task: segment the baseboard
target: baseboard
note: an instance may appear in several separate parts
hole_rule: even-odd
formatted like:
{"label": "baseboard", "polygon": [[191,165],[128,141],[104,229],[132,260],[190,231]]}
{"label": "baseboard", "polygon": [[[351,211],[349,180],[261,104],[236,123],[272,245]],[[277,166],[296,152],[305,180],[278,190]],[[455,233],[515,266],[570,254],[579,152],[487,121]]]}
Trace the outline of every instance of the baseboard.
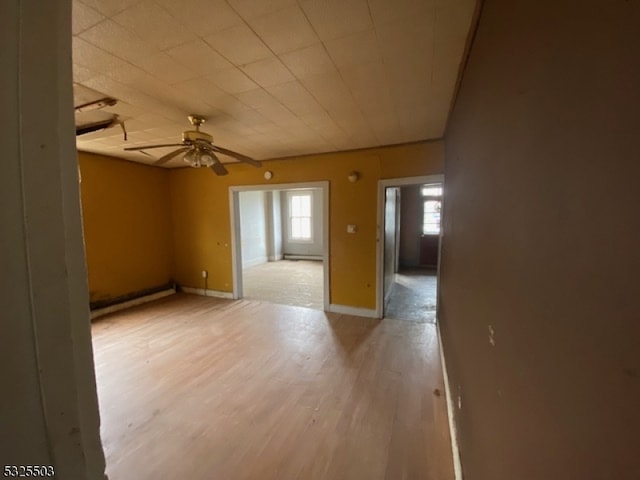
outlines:
{"label": "baseboard", "polygon": [[175,287],[157,292],[120,303],[115,304],[102,308],[91,311],[90,318],[93,319],[112,313],[143,304],[162,298],[175,294],[176,292]]}
{"label": "baseboard", "polygon": [[281,254],[277,254],[279,255],[272,255],[268,257],[268,261],[270,262],[274,262],[279,261],[283,259],[283,255]]}
{"label": "baseboard", "polygon": [[461,460],[457,435],[457,431],[454,414],[455,403],[452,397],[449,379],[445,359],[442,341],[439,328],[437,328],[440,354],[445,387],[445,392],[449,424],[453,459],[455,480],[463,480]]}
{"label": "baseboard", "polygon": [[191,294],[228,299],[233,299],[233,294],[230,292],[226,292],[206,289],[202,289],[190,287],[181,286],[180,291]]}
{"label": "baseboard", "polygon": [[286,254],[282,257],[286,260],[306,260],[319,261],[323,261],[323,256],[319,255],[302,255],[290,254]]}
{"label": "baseboard", "polygon": [[330,312],[349,315],[371,318],[378,318],[377,314],[375,309],[370,309],[340,305],[334,304],[330,304],[328,311]]}
{"label": "baseboard", "polygon": [[243,266],[242,264],[243,269],[252,267],[263,264],[268,262],[268,256],[264,256],[262,257],[255,258],[249,261],[243,262]]}

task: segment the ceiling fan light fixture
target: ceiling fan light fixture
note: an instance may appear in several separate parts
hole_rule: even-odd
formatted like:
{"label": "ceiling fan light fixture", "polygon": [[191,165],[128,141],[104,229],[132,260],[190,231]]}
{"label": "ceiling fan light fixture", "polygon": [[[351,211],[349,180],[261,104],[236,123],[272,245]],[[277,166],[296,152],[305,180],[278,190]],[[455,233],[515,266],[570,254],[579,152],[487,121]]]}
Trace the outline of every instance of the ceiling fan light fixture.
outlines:
{"label": "ceiling fan light fixture", "polygon": [[172,160],[181,156],[184,162],[195,168],[206,167],[210,167],[215,174],[221,176],[229,174],[226,168],[215,153],[219,153],[233,158],[238,162],[248,164],[259,168],[263,164],[259,161],[247,156],[213,144],[213,137],[207,133],[200,131],[199,127],[205,121],[204,117],[192,115],[188,117],[195,130],[188,130],[183,132],[181,142],[173,144],[160,144],[130,147],[123,148],[126,151],[139,151],[145,154],[144,150],[169,147],[180,147],[177,149],[164,155],[152,164],[158,166],[163,165]]}
{"label": "ceiling fan light fixture", "polygon": [[183,160],[191,166],[195,168],[206,167],[210,167],[215,163],[220,161],[213,152],[197,147],[190,150],[184,155]]}
{"label": "ceiling fan light fixture", "polygon": [[197,152],[195,149],[191,149],[184,155],[183,160],[187,163],[193,167],[197,160],[196,158],[197,156]]}
{"label": "ceiling fan light fixture", "polygon": [[215,154],[211,153],[213,152],[203,151],[205,152],[201,152],[200,159],[200,166],[206,167],[210,167],[211,166],[215,163],[216,159]]}

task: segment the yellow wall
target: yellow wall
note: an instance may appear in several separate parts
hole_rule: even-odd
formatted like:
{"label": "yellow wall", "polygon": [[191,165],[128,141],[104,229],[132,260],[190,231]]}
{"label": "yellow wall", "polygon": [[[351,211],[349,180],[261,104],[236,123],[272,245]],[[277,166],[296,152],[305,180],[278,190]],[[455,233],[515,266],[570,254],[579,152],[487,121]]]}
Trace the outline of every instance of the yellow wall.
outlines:
{"label": "yellow wall", "polygon": [[[202,288],[201,269],[209,270],[208,289],[228,292],[232,291],[232,271],[229,190],[230,186],[273,184],[329,180],[330,186],[330,303],[370,309],[375,308],[377,182],[382,179],[443,173],[443,146],[441,142],[424,143],[347,152],[315,155],[300,158],[268,161],[262,169],[241,165],[229,166],[229,176],[219,177],[208,171],[188,168],[171,170],[170,177],[175,248],[175,279],[180,285]],[[360,172],[361,178],[355,185],[348,182],[347,175],[352,169]],[[347,234],[347,224],[357,224],[357,234]],[[265,169],[274,172],[273,180],[266,181],[263,177]]]}
{"label": "yellow wall", "polygon": [[167,284],[172,278],[173,247],[170,208],[169,171],[162,169],[138,164],[109,157],[79,152],[79,163],[81,174],[81,191],[84,231],[90,294],[91,302],[105,300]]}

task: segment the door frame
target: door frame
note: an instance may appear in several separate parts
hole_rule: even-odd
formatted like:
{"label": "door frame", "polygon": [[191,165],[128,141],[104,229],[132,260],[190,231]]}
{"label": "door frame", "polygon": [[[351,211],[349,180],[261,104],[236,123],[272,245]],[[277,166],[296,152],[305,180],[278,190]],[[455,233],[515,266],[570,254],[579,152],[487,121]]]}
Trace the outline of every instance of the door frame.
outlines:
{"label": "door frame", "polygon": [[317,188],[322,190],[323,194],[323,256],[323,306],[325,311],[329,311],[330,295],[329,241],[330,237],[329,226],[329,198],[330,192],[329,181],[319,181],[317,182],[304,182],[234,186],[229,186],[229,196],[231,231],[232,275],[232,291],[233,299],[239,299],[243,297],[242,258],[240,227],[240,215],[239,196],[240,192],[255,191],[279,191],[299,189]]}
{"label": "door frame", "polygon": [[[389,187],[397,187],[435,183],[440,183],[444,186],[445,179],[443,174],[432,175],[383,179],[378,181],[377,204],[377,234],[376,257],[376,318],[383,318],[384,314],[384,246],[385,239],[384,236],[385,217],[384,219],[385,197],[385,190]],[[442,236],[442,229],[439,242],[440,244],[439,250],[441,250]],[[439,265],[438,268],[438,277],[437,281],[439,286]],[[436,302],[439,302],[437,297]]]}

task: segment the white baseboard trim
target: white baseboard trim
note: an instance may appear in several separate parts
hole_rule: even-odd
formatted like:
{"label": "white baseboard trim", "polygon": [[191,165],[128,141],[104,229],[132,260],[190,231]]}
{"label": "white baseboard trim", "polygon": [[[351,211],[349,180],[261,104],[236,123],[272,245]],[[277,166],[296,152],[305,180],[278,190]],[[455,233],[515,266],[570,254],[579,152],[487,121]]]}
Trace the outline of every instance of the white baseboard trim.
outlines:
{"label": "white baseboard trim", "polygon": [[286,260],[305,260],[320,261],[324,260],[322,255],[304,255],[290,254],[286,254],[282,257]]}
{"label": "white baseboard trim", "polygon": [[208,290],[190,287],[182,287],[181,285],[180,290],[186,293],[204,296],[214,297],[228,299],[233,299],[233,295],[231,292],[227,292],[212,290]]}
{"label": "white baseboard trim", "polygon": [[350,315],[371,318],[378,318],[377,314],[375,309],[370,309],[355,307],[348,306],[335,304],[330,304],[328,311],[330,312],[348,315]]}
{"label": "white baseboard trim", "polygon": [[243,269],[248,268],[262,264],[267,263],[268,259],[268,257],[267,256],[263,256],[261,257],[255,258],[245,262],[243,262],[243,266],[242,264]]}
{"label": "white baseboard trim", "polygon": [[162,298],[175,294],[176,290],[173,288],[165,290],[130,300],[91,311],[90,316],[91,320],[105,315],[143,304]]}
{"label": "white baseboard trim", "polygon": [[453,459],[455,480],[463,480],[461,460],[457,435],[457,430],[454,415],[455,402],[452,397],[449,379],[445,359],[442,341],[439,327],[438,330],[438,338],[445,389],[447,408],[449,423]]}

